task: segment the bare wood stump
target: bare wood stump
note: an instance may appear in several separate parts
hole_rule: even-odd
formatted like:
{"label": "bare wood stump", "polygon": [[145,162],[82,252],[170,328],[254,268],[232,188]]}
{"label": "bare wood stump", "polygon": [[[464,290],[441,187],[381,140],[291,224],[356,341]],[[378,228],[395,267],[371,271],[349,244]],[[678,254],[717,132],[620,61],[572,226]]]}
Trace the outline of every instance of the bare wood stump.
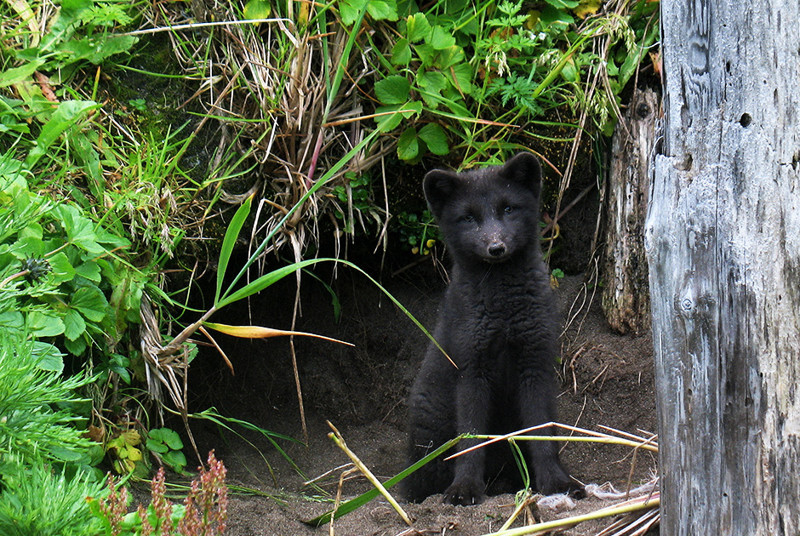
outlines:
{"label": "bare wood stump", "polygon": [[647,89],[643,91],[635,91],[632,101],[612,139],[611,163],[609,168],[605,247],[603,274],[602,308],[609,325],[619,333],[638,332],[650,329],[650,309],[648,271],[644,245],[644,227],[650,188],[650,163],[655,137],[655,126],[658,113],[658,97],[654,91]]}

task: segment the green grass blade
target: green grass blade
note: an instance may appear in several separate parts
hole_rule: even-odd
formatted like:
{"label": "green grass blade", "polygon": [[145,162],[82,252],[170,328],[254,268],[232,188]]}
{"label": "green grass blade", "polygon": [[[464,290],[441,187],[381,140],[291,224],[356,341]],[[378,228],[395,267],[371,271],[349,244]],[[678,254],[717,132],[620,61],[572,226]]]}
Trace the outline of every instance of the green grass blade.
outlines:
{"label": "green grass blade", "polygon": [[209,421],[226,430],[234,434],[254,448],[267,466],[271,475],[273,472],[272,468],[266,457],[257,446],[243,435],[236,431],[230,424],[234,424],[239,426],[246,430],[252,431],[260,434],[269,441],[276,450],[289,464],[302,479],[307,480],[307,478],[303,472],[294,461],[277,442],[275,438],[300,443],[302,442],[289,436],[264,429],[251,423],[230,417],[226,417],[219,414],[214,407],[206,409],[202,412],[188,415],[191,418],[203,419]]}
{"label": "green grass blade", "polygon": [[216,303],[215,307],[219,309],[231,303],[248,297],[267,288],[283,278],[309,266],[322,262],[331,262],[345,265],[357,271],[366,277],[398,307],[433,343],[455,367],[452,360],[432,335],[392,294],[365,271],[350,261],[332,258],[316,258],[293,263],[277,269],[262,276],[233,293],[223,298]]}
{"label": "green grass blade", "polygon": [[221,248],[218,263],[216,289],[214,302],[215,307],[219,307],[220,297],[223,283],[229,261],[236,241],[246,219],[250,213],[253,198],[252,194],[237,210],[226,231]]}
{"label": "green grass blade", "polygon": [[[227,291],[223,295],[221,302],[230,303],[237,300],[231,300],[229,295],[236,284],[244,275],[249,268],[272,240],[274,236],[283,226],[288,219],[298,210],[302,207],[308,198],[315,193],[348,162],[374,139],[381,133],[376,129],[367,136],[329,169],[314,184],[300,199],[283,217],[270,233],[269,233],[248,260],[229,286]],[[239,294],[238,290],[235,294]]]}
{"label": "green grass blade", "polygon": [[236,301],[249,297],[258,292],[267,288],[273,284],[287,276],[292,274],[299,270],[322,261],[330,261],[336,259],[330,259],[323,258],[319,259],[309,259],[284,266],[265,274],[231,294],[218,301],[216,308],[218,309]]}
{"label": "green grass blade", "polygon": [[[307,524],[318,527],[330,521],[332,517],[338,518],[353,511],[367,503],[379,495],[378,489],[371,489],[363,494],[339,505],[339,507],[313,519],[304,522]],[[464,437],[462,435],[450,440],[409,467],[399,473],[384,483],[384,487],[388,489],[454,446]]]}
{"label": "green grass blade", "polygon": [[361,268],[349,261],[340,259],[329,259],[331,260],[350,267],[362,274],[368,279],[392,301],[429,339],[455,367],[455,364],[446,352],[435,339],[433,336],[393,295],[372,277]]}
{"label": "green grass blade", "polygon": [[593,28],[586,31],[563,55],[558,63],[553,69],[536,88],[530,97],[531,101],[537,99],[541,94],[555,79],[561,72],[569,60],[586,41],[597,34],[597,28]]}
{"label": "green grass blade", "polygon": [[58,138],[63,133],[74,125],[80,120],[87,116],[90,111],[101,106],[93,101],[83,101],[71,100],[61,102],[53,113],[48,121],[42,126],[40,134],[37,138],[35,146],[31,150],[25,160],[25,166],[30,169],[45,155],[50,147]]}
{"label": "green grass blade", "polygon": [[330,111],[344,76],[345,69],[350,56],[351,51],[361,27],[362,22],[367,10],[368,2],[364,2],[349,34],[340,60],[333,77],[331,84],[328,88],[327,100],[324,112],[322,118],[324,124],[329,116]]}
{"label": "green grass blade", "polygon": [[334,318],[336,323],[338,323],[340,319],[341,315],[341,304],[337,294],[332,287],[311,271],[305,270],[304,269],[304,273],[314,279],[327,290],[331,298],[331,303],[332,305]]}

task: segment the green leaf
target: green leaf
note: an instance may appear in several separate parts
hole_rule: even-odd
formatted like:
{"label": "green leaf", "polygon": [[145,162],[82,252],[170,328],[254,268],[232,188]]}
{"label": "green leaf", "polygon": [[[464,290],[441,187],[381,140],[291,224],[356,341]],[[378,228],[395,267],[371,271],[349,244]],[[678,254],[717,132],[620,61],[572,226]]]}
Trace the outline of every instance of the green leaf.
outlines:
{"label": "green leaf", "polygon": [[68,259],[65,253],[63,251],[54,255],[48,259],[49,264],[51,268],[54,279],[58,283],[69,281],[75,277],[76,271]]}
{"label": "green leaf", "polygon": [[551,27],[554,29],[566,29],[569,25],[575,23],[574,18],[565,11],[555,8],[548,4],[541,12],[540,23],[546,27]]}
{"label": "green leaf", "polygon": [[33,237],[22,237],[12,244],[9,252],[18,259],[23,260],[29,258],[40,258],[45,254],[43,240]]}
{"label": "green leaf", "polygon": [[403,132],[398,140],[397,147],[397,152],[398,156],[401,160],[410,161],[416,158],[419,154],[419,145],[416,131],[413,127],[409,127]]}
{"label": "green leaf", "polygon": [[619,73],[619,68],[613,58],[609,58],[607,62],[606,67],[607,73],[609,77],[616,77]]}
{"label": "green leaf", "polygon": [[428,43],[436,50],[444,50],[449,48],[455,46],[455,38],[452,33],[441,26],[437,25],[433,27]]}
{"label": "green leaf", "polygon": [[454,45],[440,50],[435,59],[433,65],[443,71],[447,72],[452,67],[465,62],[465,55],[462,48]]}
{"label": "green leaf", "polygon": [[423,13],[417,13],[407,18],[406,31],[408,40],[413,43],[421,41],[430,34],[431,27],[426,17]]}
{"label": "green leaf", "polygon": [[399,104],[406,102],[409,98],[410,92],[410,84],[406,77],[399,75],[391,75],[379,81],[375,85],[375,94],[377,98],[381,103],[386,105]]}
{"label": "green leaf", "polygon": [[106,230],[101,226],[97,226],[94,228],[95,238],[96,242],[104,246],[109,249],[118,249],[130,247],[130,241],[121,235],[114,234]]}
{"label": "green leaf", "polygon": [[102,279],[100,266],[95,262],[89,261],[81,264],[75,267],[75,273],[95,283],[100,283]]}
{"label": "green leaf", "polygon": [[149,432],[149,437],[162,443],[172,450],[181,450],[184,446],[177,432],[169,428],[157,428],[159,429],[154,429]]}
{"label": "green leaf", "polygon": [[579,82],[579,71],[572,57],[565,63],[561,73],[563,79],[569,82],[575,83]]}
{"label": "green leaf", "polygon": [[105,318],[108,308],[108,303],[102,292],[96,287],[87,287],[80,287],[73,295],[70,301],[70,306],[81,312],[85,318],[93,322],[100,322]]}
{"label": "green leaf", "polygon": [[166,463],[179,473],[183,471],[183,470],[187,464],[187,460],[185,456],[182,452],[178,451],[168,451],[162,458],[164,461]]}
{"label": "green leaf", "polygon": [[249,0],[245,5],[243,12],[245,19],[261,19],[268,18],[271,13],[271,4],[266,0]]}
{"label": "green leaf", "polygon": [[109,57],[129,50],[139,39],[134,36],[102,34],[95,36],[91,36],[80,39],[69,40],[56,46],[54,50],[62,56],[63,65],[73,64],[79,61],[86,60],[93,64],[99,64]]}
{"label": "green leaf", "polygon": [[446,71],[446,76],[450,83],[461,93],[466,95],[470,95],[474,92],[474,87],[472,83],[472,78],[473,78],[471,66],[467,63],[458,63]]}
{"label": "green leaf", "polygon": [[58,348],[51,344],[39,341],[34,341],[31,350],[31,355],[39,357],[39,361],[37,364],[37,368],[59,374],[63,371],[64,366],[63,359],[63,355]]}
{"label": "green leaf", "polygon": [[7,311],[0,313],[0,329],[5,329],[17,331],[22,330],[25,324],[25,320],[21,312],[17,311]]}
{"label": "green leaf", "polygon": [[68,241],[80,247],[93,255],[101,255],[106,252],[105,248],[98,244],[94,223],[83,215],[78,209],[70,205],[62,204],[54,208],[54,213],[60,218],[60,223],[67,235]]}
{"label": "green leaf", "polygon": [[628,54],[624,62],[619,68],[619,82],[620,88],[623,88],[636,71],[643,56],[646,51],[645,49],[641,48],[637,44],[636,48],[637,50],[633,53]]}
{"label": "green leaf", "polygon": [[73,133],[68,136],[68,140],[78,161],[82,164],[83,168],[88,176],[87,184],[92,194],[98,199],[102,199],[104,191],[104,179],[99,155],[88,136],[81,132],[70,131]]}
{"label": "green leaf", "polygon": [[220,298],[223,282],[234,246],[247,217],[250,213],[253,196],[252,194],[239,207],[233,217],[226,231],[221,248],[218,263],[216,289],[214,304],[218,303]]}
{"label": "green leaf", "polygon": [[415,50],[421,62],[423,67],[432,67],[437,57],[437,51],[430,45],[426,43],[422,43],[415,46]]}
{"label": "green leaf", "polygon": [[440,103],[441,92],[448,87],[449,82],[446,76],[439,71],[420,70],[417,76],[417,83],[421,90],[420,95],[427,106],[431,108],[436,109]]}
{"label": "green leaf", "polygon": [[69,462],[74,462],[80,460],[83,455],[81,451],[70,448],[66,448],[59,446],[55,445],[51,445],[49,448],[50,453],[58,459],[62,461]]}
{"label": "green leaf", "polygon": [[401,38],[392,48],[390,60],[393,65],[408,65],[412,58],[411,49],[410,50],[409,40],[405,38]]}
{"label": "green leaf", "polygon": [[439,124],[435,123],[429,123],[422,127],[418,133],[418,137],[423,140],[430,151],[435,154],[441,156],[449,154],[449,148],[446,134]]}
{"label": "green leaf", "polygon": [[387,106],[379,107],[375,112],[379,114],[384,114],[376,117],[376,122],[378,126],[378,131],[383,132],[388,132],[397,128],[404,118],[408,118],[414,115],[419,115],[422,110],[422,102],[418,101],[408,102],[401,105]]}
{"label": "green leaf", "polygon": [[563,10],[566,9],[573,9],[579,6],[581,0],[545,0],[547,4],[548,4],[554,8]]}
{"label": "green leaf", "polygon": [[396,2],[393,0],[369,0],[367,3],[367,11],[374,20],[382,20],[397,21],[398,18]]}
{"label": "green leaf", "polygon": [[21,238],[32,238],[41,241],[43,238],[43,234],[44,232],[42,226],[37,222],[29,222],[26,227],[19,232],[18,236]]}
{"label": "green leaf", "polygon": [[366,8],[367,0],[341,0],[338,6],[341,19],[344,26],[352,26],[359,18],[362,11]]}
{"label": "green leaf", "polygon": [[111,367],[111,370],[118,375],[123,382],[127,385],[131,385],[131,377],[130,373],[127,368],[119,367]]}
{"label": "green leaf", "polygon": [[67,351],[72,355],[79,356],[83,354],[87,347],[86,337],[80,337],[74,341],[70,341],[69,339],[64,338],[64,346]]}
{"label": "green leaf", "polygon": [[153,439],[151,438],[147,440],[146,445],[148,449],[156,453],[161,454],[167,453],[169,451],[169,447],[159,440]]}
{"label": "green leaf", "polygon": [[80,313],[77,310],[69,309],[63,318],[65,328],[64,335],[68,340],[74,341],[86,331],[86,324]]}
{"label": "green leaf", "polygon": [[45,59],[36,58],[36,59],[19,67],[7,69],[2,73],[2,77],[0,77],[0,88],[6,87],[21,82],[30,78],[33,73],[45,63]]}
{"label": "green leaf", "polygon": [[92,101],[67,100],[61,102],[46,124],[42,128],[33,148],[29,153],[25,161],[25,167],[32,168],[61,134],[72,126],[87,114],[89,110],[97,108],[99,105]]}
{"label": "green leaf", "polygon": [[56,315],[35,310],[29,312],[27,316],[27,328],[32,336],[37,337],[51,337],[60,335],[64,332],[65,328],[63,321]]}

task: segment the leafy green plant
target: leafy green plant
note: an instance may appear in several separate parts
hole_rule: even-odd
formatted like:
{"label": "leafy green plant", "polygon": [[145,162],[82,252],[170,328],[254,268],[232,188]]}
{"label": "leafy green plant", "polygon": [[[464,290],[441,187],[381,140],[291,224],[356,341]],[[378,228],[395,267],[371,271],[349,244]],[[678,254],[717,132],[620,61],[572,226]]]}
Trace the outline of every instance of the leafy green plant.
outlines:
{"label": "leafy green plant", "polygon": [[398,228],[401,242],[414,254],[418,254],[427,255],[436,242],[441,239],[439,229],[430,211],[426,209],[420,215],[416,213],[401,212],[397,217],[396,227]]}
{"label": "leafy green plant", "polygon": [[106,443],[106,450],[111,456],[114,470],[119,474],[126,474],[134,472],[138,468],[142,468],[137,474],[142,475],[145,471],[142,463],[144,460],[141,447],[141,436],[137,430],[131,429],[122,431]]}
{"label": "leafy green plant", "polygon": [[0,534],[7,536],[84,536],[88,534],[98,534],[101,524],[88,507],[87,498],[96,496],[102,492],[102,484],[94,480],[88,475],[68,476],[66,470],[55,470],[40,459],[27,463],[21,463],[20,459],[12,456],[0,458]]}
{"label": "leafy green plant", "polygon": [[382,213],[376,206],[373,199],[372,180],[368,173],[357,174],[353,172],[346,172],[345,177],[345,184],[334,186],[332,192],[337,199],[339,208],[335,209],[334,214],[336,218],[344,223],[344,233],[354,234],[356,219],[360,224],[361,228],[365,230],[373,220],[376,225],[381,225]]}
{"label": "leafy green plant", "polygon": [[176,472],[182,473],[187,463],[186,458],[182,451],[184,447],[183,443],[178,433],[169,428],[156,428],[147,431],[146,447],[154,456]]}
{"label": "leafy green plant", "polygon": [[131,99],[127,103],[138,112],[143,112],[147,111],[147,104],[146,99],[141,98]]}
{"label": "leafy green plant", "polygon": [[[385,132],[392,131],[401,125],[402,120],[419,117],[423,110],[436,114],[465,119],[472,118],[465,101],[465,97],[474,93],[472,68],[466,60],[464,49],[457,44],[453,32],[454,28],[444,19],[440,22],[435,16],[417,12],[400,21],[398,29],[402,36],[392,47],[390,58],[393,66],[401,68],[403,74],[390,74],[375,84],[375,96],[381,104],[376,110],[377,128]],[[410,162],[416,162],[428,151],[436,155],[447,155],[450,150],[448,138],[444,128],[437,122],[426,122],[420,129],[412,125],[405,128],[398,138],[397,154],[400,159]]]}
{"label": "leafy green plant", "polygon": [[559,286],[560,282],[565,276],[564,271],[558,268],[556,268],[551,271],[550,279],[552,288],[556,288]]}
{"label": "leafy green plant", "polygon": [[[138,310],[144,283],[135,270],[114,256],[112,251],[128,247],[128,241],[110,233],[82,214],[80,210],[70,204],[53,202],[28,190],[23,174],[18,171],[12,174],[0,174],[0,267],[0,288],[4,291],[0,303],[0,325],[15,329],[24,329],[33,337],[54,339],[57,345],[74,355],[81,356],[93,347],[113,353],[130,323],[138,323]],[[105,371],[120,370],[120,360],[116,359],[105,367]]]}
{"label": "leafy green plant", "polygon": [[87,401],[77,396],[76,391],[89,383],[92,379],[82,374],[65,379],[60,376],[63,366],[62,355],[53,345],[24,339],[21,330],[0,329],[0,460],[11,454],[22,460],[43,460],[79,462],[87,457],[86,451],[92,443],[84,437],[76,425],[86,421],[69,409]]}
{"label": "leafy green plant", "polygon": [[[30,83],[30,77],[36,72],[52,72],[63,80],[70,77],[82,63],[100,63],[109,57],[129,50],[137,41],[137,37],[126,35],[113,35],[108,31],[115,26],[129,24],[133,20],[126,12],[131,4],[118,0],[62,0],[58,11],[45,33],[40,33],[31,6],[26,2],[8,2],[17,13],[19,24],[6,39],[7,44],[14,40],[17,46],[7,48],[17,66],[6,69],[0,83],[0,88],[14,85],[36,94],[36,86]],[[43,95],[39,89],[38,96]],[[4,12],[10,8],[4,7]]]}
{"label": "leafy green plant", "polygon": [[[520,122],[535,122],[552,109],[569,109],[573,115],[588,111],[600,131],[609,132],[613,128],[617,103],[610,99],[620,94],[657,38],[654,4],[640,0],[625,14],[599,12],[600,2],[596,0],[543,0],[534,4],[504,0],[473,5],[462,2],[437,4],[429,10],[410,13],[398,23],[396,38],[382,70],[384,77],[375,84],[377,128],[396,136],[398,158],[414,163],[429,151],[435,155],[444,155],[459,144],[468,152],[485,152],[485,140],[494,143],[514,132]],[[586,90],[587,79],[596,76],[600,69],[605,71],[609,91]],[[607,40],[606,52],[597,52],[601,45],[588,46],[601,39]],[[481,119],[488,115],[494,120]]]}
{"label": "leafy green plant", "polygon": [[92,468],[102,457],[102,448],[85,437],[82,431],[86,420],[78,415],[79,407],[87,402],[76,393],[93,380],[82,373],[72,377],[62,377],[62,354],[52,345],[27,339],[22,330],[0,329],[0,534],[12,536],[43,535],[84,535],[96,525],[86,505],[86,497],[95,495],[99,490],[97,474]]}

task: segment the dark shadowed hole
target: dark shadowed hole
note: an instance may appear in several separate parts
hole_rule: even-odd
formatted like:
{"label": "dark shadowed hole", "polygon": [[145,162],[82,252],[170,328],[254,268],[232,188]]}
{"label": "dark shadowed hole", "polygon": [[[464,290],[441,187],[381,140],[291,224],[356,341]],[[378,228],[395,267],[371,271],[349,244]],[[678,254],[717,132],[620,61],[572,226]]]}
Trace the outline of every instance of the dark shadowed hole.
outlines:
{"label": "dark shadowed hole", "polygon": [[752,120],[752,118],[749,114],[745,113],[741,115],[739,122],[743,127],[747,127],[751,124]]}

